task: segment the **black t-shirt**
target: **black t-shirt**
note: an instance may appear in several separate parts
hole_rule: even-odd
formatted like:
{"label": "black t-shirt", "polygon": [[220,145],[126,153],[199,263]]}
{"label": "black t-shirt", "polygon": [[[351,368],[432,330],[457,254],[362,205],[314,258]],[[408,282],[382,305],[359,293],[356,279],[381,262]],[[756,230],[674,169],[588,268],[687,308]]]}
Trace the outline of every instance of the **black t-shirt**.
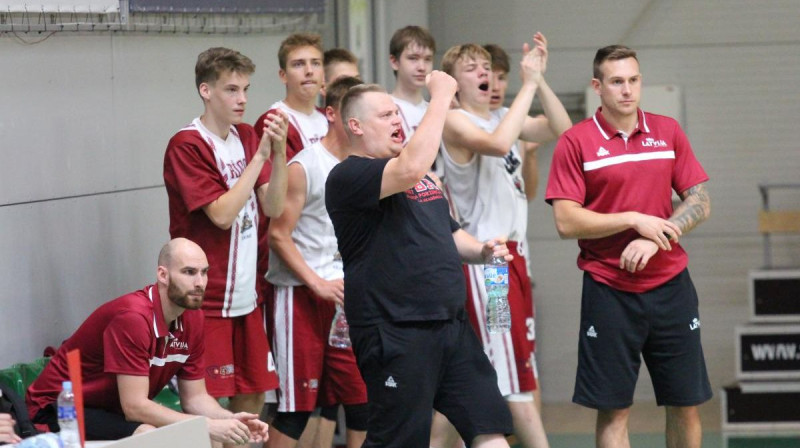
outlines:
{"label": "black t-shirt", "polygon": [[334,168],[330,173],[326,183],[326,206],[333,223],[344,265],[345,311],[350,325],[369,325],[389,321],[444,320],[454,318],[465,302],[466,290],[462,264],[455,245],[452,233],[459,229],[459,225],[450,218],[448,204],[441,191],[427,175],[412,189],[380,199],[380,190],[384,168],[390,159],[374,159],[351,156]]}

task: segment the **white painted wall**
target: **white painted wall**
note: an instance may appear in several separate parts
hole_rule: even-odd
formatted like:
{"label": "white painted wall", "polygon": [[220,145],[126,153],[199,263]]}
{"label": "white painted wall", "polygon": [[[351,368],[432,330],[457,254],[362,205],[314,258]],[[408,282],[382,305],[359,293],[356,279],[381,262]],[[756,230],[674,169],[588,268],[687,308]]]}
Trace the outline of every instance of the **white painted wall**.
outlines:
{"label": "white painted wall", "polygon": [[[800,182],[800,146],[795,128],[800,112],[800,29],[796,26],[800,5],[794,0],[772,0],[754,3],[743,0],[724,2],[618,0],[543,2],[520,0],[430,0],[430,27],[436,37],[439,57],[451,44],[496,42],[509,50],[515,70],[520,59],[522,43],[540,29],[549,40],[550,59],[546,78],[556,93],[582,93],[591,79],[591,65],[596,48],[620,42],[638,50],[645,85],[676,84],[683,90],[686,130],[696,153],[711,177],[708,187],[712,198],[712,218],[681,241],[690,253],[690,270],[700,295],[703,339],[712,385],[717,393],[721,386],[734,381],[734,327],[748,320],[746,276],[749,270],[762,267],[761,237],[757,232],[757,214],[761,203],[757,187],[760,182]],[[542,201],[553,144],[539,151],[541,178],[538,198],[531,203],[529,234],[537,310],[538,360],[545,402],[565,402],[571,399],[576,364],[581,272],[576,267],[577,243],[559,240],[553,224],[551,207]],[[800,237],[776,237],[775,258],[780,265],[800,266]],[[775,193],[779,206],[800,208],[800,191]],[[641,375],[636,400],[654,400],[648,375]],[[509,90],[515,93],[520,83],[515,72]]]}
{"label": "white painted wall", "polygon": [[[162,177],[163,154],[168,140],[177,130],[203,111],[194,84],[194,65],[198,53],[214,45],[235,48],[253,59],[258,68],[252,77],[246,121],[252,123],[272,102],[284,96],[284,89],[277,77],[277,49],[284,36],[145,35],[57,33],[38,43],[25,45],[12,35],[0,35],[2,101],[0,112],[0,153],[5,161],[0,166],[0,291],[0,367],[40,356],[44,346],[60,344],[97,305],[155,281],[156,254],[168,237],[167,200]],[[46,36],[19,34],[19,38],[34,41]]]}

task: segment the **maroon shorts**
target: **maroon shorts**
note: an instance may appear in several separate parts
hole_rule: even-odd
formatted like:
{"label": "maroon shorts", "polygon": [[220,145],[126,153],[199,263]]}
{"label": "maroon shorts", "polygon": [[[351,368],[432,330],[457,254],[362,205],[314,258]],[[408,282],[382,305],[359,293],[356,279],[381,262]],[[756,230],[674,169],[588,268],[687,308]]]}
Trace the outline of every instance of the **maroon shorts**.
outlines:
{"label": "maroon shorts", "polygon": [[278,388],[278,379],[266,334],[264,307],[260,306],[249,314],[233,318],[210,317],[206,316],[204,336],[205,344],[206,386],[209,394],[217,398],[245,394],[257,393]]}
{"label": "maroon shorts", "polygon": [[367,402],[366,387],[362,379],[352,349],[336,349],[327,343],[335,308],[335,303],[318,298],[307,286],[274,286],[274,349],[280,382],[279,412],[313,411],[318,405],[347,404],[362,404]]}

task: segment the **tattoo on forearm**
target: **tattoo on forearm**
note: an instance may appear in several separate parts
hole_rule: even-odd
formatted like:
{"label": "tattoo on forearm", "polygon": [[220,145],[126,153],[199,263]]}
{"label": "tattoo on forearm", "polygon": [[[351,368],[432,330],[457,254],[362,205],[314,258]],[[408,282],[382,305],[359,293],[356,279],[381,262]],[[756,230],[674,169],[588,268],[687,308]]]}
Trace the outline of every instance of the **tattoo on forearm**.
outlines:
{"label": "tattoo on forearm", "polygon": [[688,189],[680,195],[682,200],[681,204],[676,208],[670,220],[679,226],[684,234],[691,230],[710,216],[710,198],[704,184],[698,184]]}
{"label": "tattoo on forearm", "polygon": [[683,200],[676,208],[669,220],[678,225],[684,234],[695,228],[697,225],[706,220],[711,213],[711,200],[704,184],[698,184],[685,191],[680,195]]}

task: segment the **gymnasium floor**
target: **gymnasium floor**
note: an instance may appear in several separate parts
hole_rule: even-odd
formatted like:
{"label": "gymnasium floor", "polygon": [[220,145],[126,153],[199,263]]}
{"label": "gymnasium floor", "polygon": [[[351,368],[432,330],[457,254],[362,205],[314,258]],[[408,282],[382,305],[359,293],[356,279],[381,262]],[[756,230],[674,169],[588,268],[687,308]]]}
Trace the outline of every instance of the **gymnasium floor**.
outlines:
{"label": "gymnasium floor", "polygon": [[[792,433],[770,433],[765,431],[751,432],[738,431],[723,433],[721,429],[721,410],[718,393],[712,400],[700,407],[701,418],[703,426],[703,438],[702,447],[707,448],[800,448],[800,431]],[[571,403],[555,404],[545,402],[543,412],[543,421],[551,448],[594,448],[595,411]],[[665,448],[664,429],[664,410],[652,402],[635,403],[632,408],[629,424],[631,448]],[[344,448],[343,435],[337,433],[336,448]],[[519,448],[512,436],[511,441],[511,448]]]}
{"label": "gymnasium floor", "polygon": [[[595,415],[594,411],[574,404],[544,404],[543,418],[551,448],[594,448],[594,429]],[[716,398],[700,407],[701,416],[704,431],[703,440],[703,448],[800,448],[800,434],[772,434],[764,432],[730,432],[723,434],[720,429],[720,401]],[[656,406],[654,402],[634,403],[629,423],[631,448],[665,448],[663,431],[664,421],[664,410]]]}

